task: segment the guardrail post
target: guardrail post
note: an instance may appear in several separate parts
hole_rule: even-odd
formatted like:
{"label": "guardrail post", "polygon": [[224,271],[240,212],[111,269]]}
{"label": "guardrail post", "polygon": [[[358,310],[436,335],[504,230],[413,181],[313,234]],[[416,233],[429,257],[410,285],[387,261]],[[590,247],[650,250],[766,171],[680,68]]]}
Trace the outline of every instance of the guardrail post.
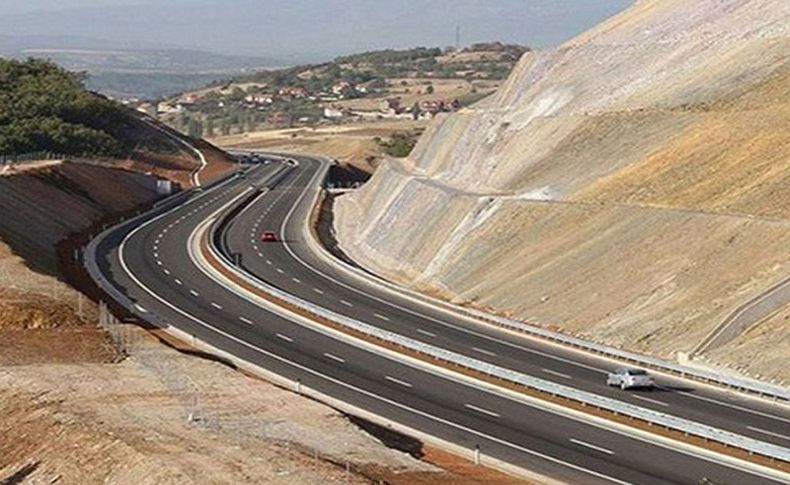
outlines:
{"label": "guardrail post", "polygon": [[476,446],[475,444],[474,457],[474,464],[476,465],[480,465],[480,446],[478,443]]}

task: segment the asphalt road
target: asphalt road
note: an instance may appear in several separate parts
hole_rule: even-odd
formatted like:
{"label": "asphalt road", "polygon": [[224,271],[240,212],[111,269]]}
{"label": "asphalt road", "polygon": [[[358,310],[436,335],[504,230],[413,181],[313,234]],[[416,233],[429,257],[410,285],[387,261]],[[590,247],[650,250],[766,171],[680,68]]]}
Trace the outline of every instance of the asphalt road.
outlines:
{"label": "asphalt road", "polygon": [[[633,437],[619,431],[501,392],[395,360],[379,352],[359,348],[313,328],[285,319],[231,292],[201,271],[193,261],[186,243],[197,225],[222,206],[248,193],[248,186],[262,184],[279,168],[273,165],[258,167],[247,177],[193,195],[177,208],[153,215],[146,221],[119,226],[98,244],[98,265],[111,284],[134,301],[140,317],[156,318],[232,354],[358,408],[470,449],[479,446],[484,458],[493,457],[548,476],[575,483],[699,483],[704,477],[716,483],[783,483],[727,462]],[[241,214],[238,224],[250,245],[259,231],[278,228],[292,214],[294,227],[286,224],[285,235],[290,244],[267,244],[265,249],[244,252],[243,263],[250,265],[260,251],[262,266],[250,269],[283,287],[286,280],[303,287],[298,294],[322,296],[343,285],[325,283],[311,270],[297,276],[298,259],[274,259],[290,254],[288,248],[309,252],[295,229],[300,210],[291,211],[318,166],[306,159],[272,190],[264,193],[253,207]],[[434,343],[458,345],[458,339],[478,338],[487,343],[478,349],[517,361],[517,355],[527,355],[527,361],[537,361],[540,355],[526,350],[525,342],[496,332],[493,340],[462,331],[452,339],[449,326],[440,326],[433,333]],[[402,333],[425,319],[404,310],[412,319],[403,321],[392,307],[381,307],[381,324],[399,323]],[[363,310],[364,294],[341,298],[359,311],[378,313],[380,308]],[[573,364],[573,385],[582,380]],[[251,217],[252,225],[243,229],[247,216]],[[658,393],[644,397],[660,399]]]}
{"label": "asphalt road", "polygon": [[[442,312],[371,284],[360,283],[359,279],[338,270],[300,241],[308,204],[291,211],[319,164],[303,156],[300,166],[270,192],[258,198],[228,226],[225,242],[230,252],[242,255],[242,267],[261,279],[303,299],[376,326],[484,361],[537,377],[699,422],[782,446],[790,446],[790,411],[787,407],[765,403],[750,397],[668,377],[658,379],[659,387],[649,391],[625,391],[604,385],[606,373],[620,366],[612,361],[538,340],[521,337]],[[284,236],[283,244],[261,243],[258,237],[263,230],[272,230]]]}

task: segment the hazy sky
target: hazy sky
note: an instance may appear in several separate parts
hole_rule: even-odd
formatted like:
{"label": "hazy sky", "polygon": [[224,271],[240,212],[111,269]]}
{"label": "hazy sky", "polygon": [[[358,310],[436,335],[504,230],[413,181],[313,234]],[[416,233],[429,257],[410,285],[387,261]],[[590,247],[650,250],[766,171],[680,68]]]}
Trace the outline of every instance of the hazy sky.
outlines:
{"label": "hazy sky", "polygon": [[461,43],[495,40],[520,43],[538,48],[556,45],[628,6],[632,0],[392,0],[207,0],[0,0],[0,34],[8,36],[77,36],[104,40],[109,47],[181,47],[281,59],[286,62],[323,60],[341,54],[388,47],[427,46],[454,45],[455,25],[461,25]]}

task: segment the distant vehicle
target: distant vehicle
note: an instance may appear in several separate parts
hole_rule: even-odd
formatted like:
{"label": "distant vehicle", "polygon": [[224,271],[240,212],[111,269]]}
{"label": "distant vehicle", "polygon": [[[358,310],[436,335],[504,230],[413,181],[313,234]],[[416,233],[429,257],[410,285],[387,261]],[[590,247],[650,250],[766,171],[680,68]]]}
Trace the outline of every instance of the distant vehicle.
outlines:
{"label": "distant vehicle", "polygon": [[265,231],[260,235],[260,240],[263,242],[277,242],[278,238],[276,234],[272,231]]}
{"label": "distant vehicle", "polygon": [[654,384],[654,380],[645,370],[629,368],[620,368],[608,374],[607,379],[607,385],[612,386],[618,386],[624,390],[631,388],[651,388]]}

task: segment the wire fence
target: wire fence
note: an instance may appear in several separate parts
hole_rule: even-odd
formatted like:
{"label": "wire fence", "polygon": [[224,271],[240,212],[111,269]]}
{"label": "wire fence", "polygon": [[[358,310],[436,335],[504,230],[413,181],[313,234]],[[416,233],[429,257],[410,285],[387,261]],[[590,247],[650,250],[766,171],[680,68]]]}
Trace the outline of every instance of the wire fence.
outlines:
{"label": "wire fence", "polygon": [[252,439],[266,442],[282,453],[282,457],[273,462],[278,475],[301,481],[300,473],[309,473],[312,479],[317,474],[331,483],[351,483],[370,482],[382,485],[387,483],[386,479],[375,473],[376,469],[352,461],[336,454],[329,454],[299,443],[297,438],[289,439],[292,432],[284,432],[279,429],[282,420],[258,417],[245,413],[237,414],[215,411],[208,402],[211,396],[205,395],[198,384],[188,375],[183,372],[173,360],[172,355],[160,346],[147,341],[145,331],[133,322],[122,321],[113,314],[106,303],[99,302],[98,325],[107,332],[117,349],[127,356],[132,356],[139,365],[156,377],[179,404],[183,417],[190,425],[215,433],[224,435],[239,443]]}

